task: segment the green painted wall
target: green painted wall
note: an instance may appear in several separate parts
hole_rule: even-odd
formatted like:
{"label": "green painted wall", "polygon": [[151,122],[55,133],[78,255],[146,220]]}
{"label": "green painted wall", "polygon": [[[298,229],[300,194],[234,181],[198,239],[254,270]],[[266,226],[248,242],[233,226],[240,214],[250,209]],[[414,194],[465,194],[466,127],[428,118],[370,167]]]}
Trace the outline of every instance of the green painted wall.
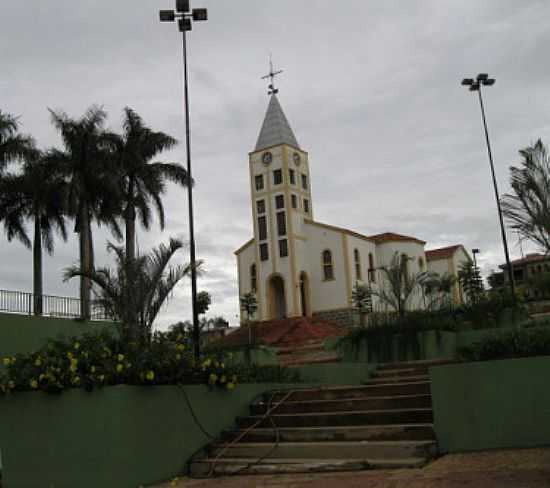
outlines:
{"label": "green painted wall", "polygon": [[[82,390],[70,390],[58,396],[39,393],[21,393],[0,398],[0,446],[3,464],[3,484],[8,488],[54,487],[59,488],[133,488],[173,477],[182,472],[188,458],[209,441],[194,423],[182,391],[176,386],[143,387],[115,386],[88,393]],[[194,411],[206,430],[214,436],[233,426],[236,416],[246,414],[248,404],[260,393],[271,389],[286,388],[293,385],[261,384],[242,384],[235,391],[210,390],[205,386],[184,386]]]}
{"label": "green painted wall", "polygon": [[317,383],[335,385],[359,385],[368,380],[371,372],[376,369],[376,365],[364,363],[327,363],[323,364],[313,364],[297,367],[300,373],[301,380],[308,383]]}
{"label": "green painted wall", "polygon": [[84,333],[104,328],[114,328],[114,324],[107,322],[84,322],[68,319],[64,319],[41,317],[13,314],[0,313],[0,357],[12,354],[32,352],[40,348],[46,343],[48,338],[55,338],[59,336],[78,336]]}
{"label": "green painted wall", "polygon": [[550,445],[550,390],[548,380],[550,373],[550,356],[541,357],[480,362],[434,367],[430,368],[432,394],[436,435],[442,452],[454,452],[500,448],[524,448],[545,445]]}

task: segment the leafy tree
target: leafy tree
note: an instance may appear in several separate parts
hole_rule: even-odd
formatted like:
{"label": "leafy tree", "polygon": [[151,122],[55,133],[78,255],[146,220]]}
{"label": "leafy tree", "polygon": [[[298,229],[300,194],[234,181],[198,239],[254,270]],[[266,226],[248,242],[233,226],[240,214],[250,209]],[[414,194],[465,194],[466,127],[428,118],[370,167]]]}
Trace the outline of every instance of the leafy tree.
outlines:
{"label": "leafy tree", "polygon": [[484,288],[482,279],[478,268],[470,260],[461,264],[458,273],[458,278],[467,297],[469,302],[473,304],[479,303],[484,296]]}
{"label": "leafy tree", "polygon": [[161,197],[165,191],[166,181],[171,181],[185,187],[188,183],[187,172],[181,165],[174,163],[151,162],[158,154],[175,146],[177,142],[174,138],[164,133],[151,130],[137,113],[127,106],[124,110],[123,135],[112,136],[115,150],[115,157],[120,173],[120,182],[122,186],[123,214],[126,230],[126,254],[130,259],[135,257],[136,218],[139,217],[141,223],[145,229],[149,229],[151,221],[151,204],[155,206],[161,229],[165,226],[165,218],[164,209]]}
{"label": "leafy tree", "polygon": [[240,297],[240,304],[241,310],[243,310],[246,314],[247,321],[249,321],[254,315],[258,307],[257,300],[255,294],[249,291]]}
{"label": "leafy tree", "polygon": [[365,318],[367,313],[372,311],[372,296],[371,289],[367,286],[358,282],[356,282],[352,291],[351,300],[353,308],[354,308],[358,311],[360,320],[360,326],[363,327],[365,326]]}
{"label": "leafy tree", "polygon": [[408,258],[404,255],[400,256],[398,252],[395,252],[389,266],[383,266],[379,268],[382,274],[383,279],[378,288],[371,287],[371,291],[372,295],[376,296],[384,303],[395,309],[400,317],[403,317],[416,290],[426,275],[426,272],[414,274],[409,273],[407,263]]}
{"label": "leafy tree", "polygon": [[0,174],[10,162],[21,161],[33,155],[35,151],[34,140],[29,136],[23,135],[19,133],[19,124],[17,118],[0,110]]}
{"label": "leafy tree", "polygon": [[60,133],[64,148],[63,150],[51,149],[46,157],[59,167],[67,182],[67,210],[75,220],[75,230],[79,235],[80,267],[82,271],[80,284],[81,316],[84,320],[90,318],[90,305],[91,277],[93,270],[93,245],[91,224],[94,219],[99,224],[105,223],[109,225],[115,236],[120,239],[121,233],[116,220],[120,213],[120,194],[117,175],[112,160],[112,144],[113,136],[104,130],[106,112],[99,107],[91,106],[80,119],[73,119],[63,112],[50,111],[53,124]]}
{"label": "leafy tree", "polygon": [[116,271],[105,267],[90,272],[74,266],[66,269],[65,274],[66,280],[76,276],[86,276],[96,285],[98,302],[111,316],[120,322],[121,336],[126,340],[143,344],[150,341],[153,324],[162,306],[170,297],[176,284],[183,278],[189,274],[191,269],[190,265],[180,265],[173,267],[168,267],[169,262],[176,252],[183,247],[182,241],[171,238],[168,245],[161,244],[158,248],[153,249],[149,254],[132,259],[128,259],[123,248],[108,244],[108,250],[115,253],[116,261]]}
{"label": "leafy tree", "polygon": [[[34,300],[33,309],[35,314],[40,315],[42,311],[43,279],[42,260],[42,246],[50,256],[54,249],[54,232],[58,231],[64,241],[68,240],[65,224],[64,199],[65,195],[65,182],[54,165],[39,158],[28,158],[24,165],[22,172],[17,174],[9,174],[0,178],[0,218],[3,222],[9,242],[15,237],[27,247],[33,249],[33,288]],[[25,226],[26,221],[32,221],[34,229],[32,244]]]}
{"label": "leafy tree", "polygon": [[502,206],[504,215],[521,236],[539,245],[546,253],[550,253],[550,161],[547,149],[540,139],[535,144],[519,151],[522,158],[520,167],[510,167],[510,181],[513,193],[504,195],[502,199]]}
{"label": "leafy tree", "polygon": [[204,314],[207,312],[212,301],[211,299],[211,295],[206,291],[202,291],[197,294],[196,302],[197,308],[197,314],[200,315]]}

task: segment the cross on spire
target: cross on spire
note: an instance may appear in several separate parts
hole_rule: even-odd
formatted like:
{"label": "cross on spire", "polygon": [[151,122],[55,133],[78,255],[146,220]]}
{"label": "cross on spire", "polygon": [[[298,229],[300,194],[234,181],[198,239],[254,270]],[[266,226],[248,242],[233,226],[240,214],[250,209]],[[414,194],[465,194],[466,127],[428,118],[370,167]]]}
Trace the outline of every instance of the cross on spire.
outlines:
{"label": "cross on spire", "polygon": [[261,79],[265,79],[269,78],[270,79],[270,83],[268,86],[268,94],[270,95],[278,93],[278,89],[275,88],[274,83],[274,77],[283,72],[283,70],[274,71],[271,54],[270,56],[270,62],[269,60],[270,69],[269,73],[261,78]]}

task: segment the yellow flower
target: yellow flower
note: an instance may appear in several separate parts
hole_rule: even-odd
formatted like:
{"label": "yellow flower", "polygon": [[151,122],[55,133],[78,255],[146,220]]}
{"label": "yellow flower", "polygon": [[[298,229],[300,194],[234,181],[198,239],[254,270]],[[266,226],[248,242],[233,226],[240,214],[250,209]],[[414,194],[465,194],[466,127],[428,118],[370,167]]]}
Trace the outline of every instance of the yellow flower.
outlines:
{"label": "yellow flower", "polygon": [[72,384],[76,385],[80,384],[80,378],[79,376],[75,376],[72,380]]}
{"label": "yellow flower", "polygon": [[45,377],[46,379],[46,375],[42,374],[40,374],[39,377],[39,381],[42,381]]}
{"label": "yellow flower", "polygon": [[208,359],[203,362],[203,368],[206,368],[210,366],[211,364],[211,359]]}
{"label": "yellow flower", "polygon": [[235,388],[235,384],[233,382],[229,382],[228,384],[227,382],[226,388],[229,390],[234,390]]}
{"label": "yellow flower", "polygon": [[218,378],[218,376],[216,374],[212,373],[209,377],[209,383],[211,384],[215,384]]}
{"label": "yellow flower", "polygon": [[183,344],[177,344],[176,349],[179,351],[184,351],[185,349],[185,345]]}
{"label": "yellow flower", "polygon": [[11,362],[10,358],[9,357],[5,357],[4,359],[3,357],[3,363],[5,366],[9,366]]}
{"label": "yellow flower", "polygon": [[68,353],[66,354],[68,359],[72,359],[73,357],[73,356],[72,352],[68,351],[70,352],[66,352]]}
{"label": "yellow flower", "polygon": [[180,360],[181,358],[181,354],[177,353],[179,354],[175,354],[177,355],[175,356],[177,360]]}
{"label": "yellow flower", "polygon": [[150,381],[153,381],[155,377],[155,375],[154,371],[150,370],[146,372],[146,379]]}
{"label": "yellow flower", "polygon": [[30,382],[30,387],[33,389],[37,389],[38,387],[38,381],[36,379],[32,379]]}
{"label": "yellow flower", "polygon": [[127,369],[131,368],[132,364],[128,362],[125,366],[126,368]]}
{"label": "yellow flower", "polygon": [[220,379],[220,383],[224,384],[225,382],[226,384],[227,379],[225,375],[222,375]]}
{"label": "yellow flower", "polygon": [[34,363],[35,367],[36,365],[37,367],[42,365],[42,361],[40,357],[37,357]]}
{"label": "yellow flower", "polygon": [[122,362],[124,359],[124,355],[122,354],[118,354],[117,358],[119,362]]}
{"label": "yellow flower", "polygon": [[123,369],[123,365],[119,363],[118,365],[117,363],[116,370],[116,371],[120,373]]}
{"label": "yellow flower", "polygon": [[220,365],[221,368],[224,369],[225,369],[225,364],[222,362]]}
{"label": "yellow flower", "polygon": [[96,371],[96,367],[92,365],[90,369],[91,373],[95,373]]}
{"label": "yellow flower", "polygon": [[8,389],[13,389],[15,388],[15,384],[13,380],[9,380],[11,381],[8,381]]}
{"label": "yellow flower", "polygon": [[176,477],[170,482],[170,486],[175,487],[173,486],[177,486],[177,484],[179,480],[179,479],[180,478]]}
{"label": "yellow flower", "polygon": [[80,348],[80,344],[79,342],[75,342],[73,346],[74,348],[74,349],[78,350]]}
{"label": "yellow flower", "polygon": [[103,382],[105,378],[106,377],[102,374],[103,375],[99,375],[98,378],[100,382]]}
{"label": "yellow flower", "polygon": [[88,358],[89,357],[89,353],[86,351],[84,351],[81,353],[84,358]]}

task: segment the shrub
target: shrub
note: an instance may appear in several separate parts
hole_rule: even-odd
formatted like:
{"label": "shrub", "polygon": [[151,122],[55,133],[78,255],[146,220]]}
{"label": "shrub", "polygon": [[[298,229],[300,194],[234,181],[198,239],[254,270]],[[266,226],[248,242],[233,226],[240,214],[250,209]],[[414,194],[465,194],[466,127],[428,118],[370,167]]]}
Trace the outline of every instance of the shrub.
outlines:
{"label": "shrub", "polygon": [[498,359],[538,356],[550,355],[550,329],[542,327],[531,327],[529,328],[519,328],[515,330],[499,336],[493,335],[486,337],[470,346],[460,348],[458,352],[461,359],[472,361],[480,361]]}
{"label": "shrub", "polygon": [[107,385],[152,385],[205,384],[230,390],[234,389],[238,382],[296,382],[300,378],[292,370],[275,366],[245,366],[226,364],[223,354],[211,355],[202,358],[200,364],[195,364],[188,335],[155,333],[149,345],[139,347],[134,343],[127,344],[105,331],[75,338],[51,340],[42,348],[36,352],[28,354],[19,354],[2,359],[3,370],[0,374],[0,394],[16,391],[42,391],[50,393],[59,393],[68,388],[83,388],[89,391]]}

